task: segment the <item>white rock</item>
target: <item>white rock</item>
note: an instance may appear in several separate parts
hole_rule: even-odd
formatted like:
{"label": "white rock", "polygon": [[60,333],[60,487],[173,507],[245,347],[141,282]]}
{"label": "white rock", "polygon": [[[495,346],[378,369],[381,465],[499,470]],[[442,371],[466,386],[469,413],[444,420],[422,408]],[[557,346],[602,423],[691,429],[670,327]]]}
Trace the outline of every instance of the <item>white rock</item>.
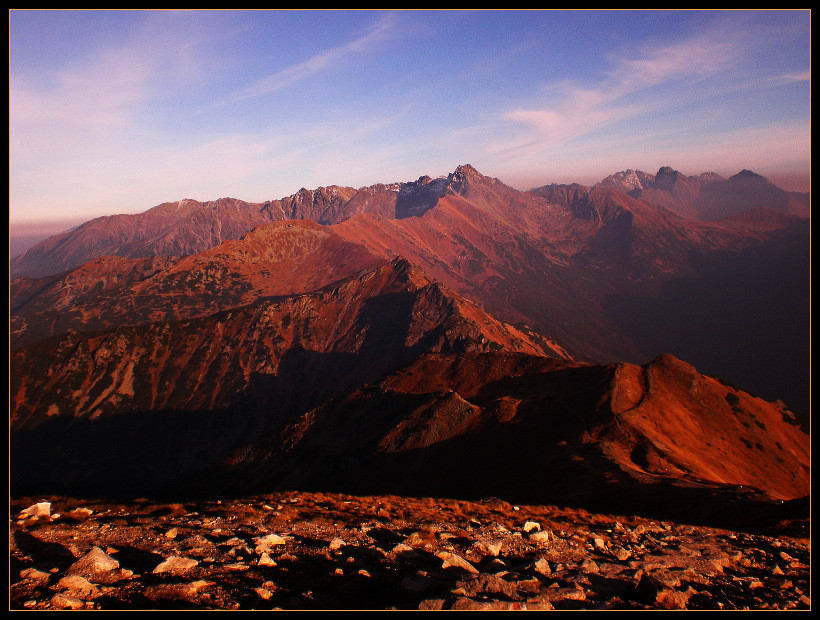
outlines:
{"label": "white rock", "polygon": [[272,567],[277,565],[275,561],[271,558],[267,552],[262,552],[262,553],[257,561],[257,565],[262,566],[270,566]]}
{"label": "white rock", "polygon": [[460,556],[449,552],[442,551],[435,554],[442,560],[442,568],[446,569],[452,567],[463,569],[471,573],[478,574],[479,572],[472,564]]}
{"label": "white rock", "polygon": [[286,544],[286,540],[282,537],[276,534],[269,534],[255,539],[256,546],[255,549],[256,553],[260,553],[270,551],[273,547]]}
{"label": "white rock", "polygon": [[474,548],[481,553],[488,556],[497,557],[501,552],[503,545],[503,541],[498,539],[480,539],[473,544]]}
{"label": "white rock", "polygon": [[413,553],[415,552],[414,548],[410,546],[403,543],[398,543],[391,551],[396,554]]}
{"label": "white rock", "polygon": [[20,512],[19,516],[22,518],[31,517],[49,517],[51,514],[51,502],[43,501],[32,505]]}
{"label": "white rock", "polygon": [[550,576],[552,572],[548,561],[544,558],[539,558],[534,564],[534,569],[540,574],[546,576]]}
{"label": "white rock", "polygon": [[540,544],[548,544],[552,540],[553,536],[550,530],[545,530],[541,531],[532,532],[529,536],[529,540],[533,541]]}
{"label": "white rock", "polygon": [[528,533],[534,530],[541,530],[540,523],[532,521],[526,521],[523,526],[523,532]]}

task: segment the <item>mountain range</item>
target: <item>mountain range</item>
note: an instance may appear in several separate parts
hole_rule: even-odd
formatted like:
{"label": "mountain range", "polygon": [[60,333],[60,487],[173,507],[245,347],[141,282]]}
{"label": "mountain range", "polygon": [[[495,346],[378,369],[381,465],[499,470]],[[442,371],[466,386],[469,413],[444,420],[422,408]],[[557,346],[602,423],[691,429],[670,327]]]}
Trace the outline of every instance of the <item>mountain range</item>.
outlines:
{"label": "mountain range", "polygon": [[521,501],[646,509],[670,502],[682,509],[693,500],[716,507],[727,495],[781,501],[809,494],[809,460],[805,416],[809,402],[809,202],[746,170],[726,180],[711,173],[689,178],[665,166],[654,175],[627,169],[593,186],[549,184],[524,193],[464,165],[443,177],[365,187],[322,187],[258,204],[229,199],[165,203],[138,215],[104,216],[44,241],[10,261],[11,477],[13,491],[86,493],[249,492],[285,488],[459,496],[508,495]]}

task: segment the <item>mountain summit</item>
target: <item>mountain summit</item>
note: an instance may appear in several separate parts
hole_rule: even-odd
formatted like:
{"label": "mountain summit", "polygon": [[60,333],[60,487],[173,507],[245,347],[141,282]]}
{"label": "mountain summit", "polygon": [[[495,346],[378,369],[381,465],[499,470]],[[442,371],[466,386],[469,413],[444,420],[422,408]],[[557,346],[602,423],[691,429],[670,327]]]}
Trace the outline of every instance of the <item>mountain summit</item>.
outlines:
{"label": "mountain summit", "polygon": [[756,208],[766,208],[801,217],[808,217],[808,208],[800,200],[774,185],[761,175],[745,168],[727,180],[712,172],[688,177],[668,166],[663,166],[653,175],[640,171],[627,170],[610,175],[596,185],[603,187],[612,187],[630,195],[674,212],[683,217],[699,220],[716,221]]}

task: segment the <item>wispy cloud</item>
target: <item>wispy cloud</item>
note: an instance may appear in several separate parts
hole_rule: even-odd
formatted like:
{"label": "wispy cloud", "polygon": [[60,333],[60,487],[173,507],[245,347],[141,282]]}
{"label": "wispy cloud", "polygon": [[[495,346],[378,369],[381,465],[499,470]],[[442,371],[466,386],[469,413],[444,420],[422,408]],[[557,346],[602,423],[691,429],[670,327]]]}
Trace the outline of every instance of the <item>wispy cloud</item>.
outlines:
{"label": "wispy cloud", "polygon": [[526,130],[527,138],[497,142],[490,147],[491,152],[508,155],[520,151],[530,152],[569,141],[621,121],[647,113],[659,105],[659,101],[645,96],[640,103],[636,103],[635,96],[672,81],[697,80],[715,76],[732,65],[741,53],[736,40],[703,35],[686,41],[645,50],[632,55],[611,58],[611,66],[604,80],[592,88],[576,81],[553,85],[550,89],[550,105],[529,108],[521,107],[506,111],[501,116],[501,121]]}
{"label": "wispy cloud", "polygon": [[150,70],[140,56],[115,51],[107,53],[83,66],[64,70],[55,75],[48,87],[37,86],[17,76],[10,77],[9,115],[12,127],[24,128],[36,125],[54,131],[91,132],[108,131],[127,122],[139,102],[145,99]]}
{"label": "wispy cloud", "polygon": [[786,74],[782,76],[782,80],[788,82],[811,82],[811,71],[804,71],[806,72],[794,73]]}
{"label": "wispy cloud", "polygon": [[299,63],[279,70],[258,80],[243,90],[237,93],[228,103],[233,103],[266,95],[330,69],[337,63],[349,56],[364,52],[373,45],[383,40],[395,29],[396,23],[395,13],[387,13],[379,18],[364,34],[357,38],[344,44],[324,50]]}

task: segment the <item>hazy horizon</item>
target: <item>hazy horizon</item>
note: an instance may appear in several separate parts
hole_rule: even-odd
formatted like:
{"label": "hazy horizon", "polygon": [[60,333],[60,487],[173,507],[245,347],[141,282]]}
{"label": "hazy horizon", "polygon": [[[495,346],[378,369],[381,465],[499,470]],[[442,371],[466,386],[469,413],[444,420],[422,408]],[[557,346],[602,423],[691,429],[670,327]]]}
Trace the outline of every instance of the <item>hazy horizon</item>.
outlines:
{"label": "hazy horizon", "polygon": [[103,215],[141,212],[163,202],[189,197],[205,201],[227,196],[255,202],[289,196],[300,188],[333,185],[361,186],[446,174],[465,162],[517,189],[567,181],[591,184],[627,167],[652,172],[666,164],[688,175],[711,171],[728,177],[747,167],[789,191],[810,190],[810,11],[358,11],[70,11],[10,10],[10,223],[87,220]]}

